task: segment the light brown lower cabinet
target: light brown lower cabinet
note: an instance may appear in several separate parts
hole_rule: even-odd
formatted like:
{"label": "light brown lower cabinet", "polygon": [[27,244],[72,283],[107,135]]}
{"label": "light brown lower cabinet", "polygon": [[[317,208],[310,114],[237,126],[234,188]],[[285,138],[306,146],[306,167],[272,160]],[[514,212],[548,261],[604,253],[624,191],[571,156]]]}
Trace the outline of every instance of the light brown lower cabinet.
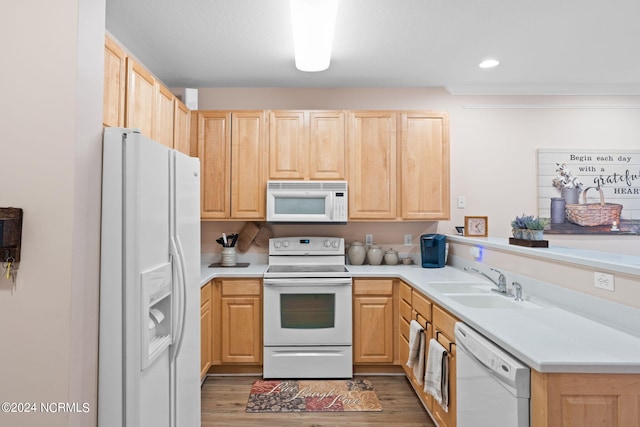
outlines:
{"label": "light brown lower cabinet", "polygon": [[542,373],[531,370],[531,427],[587,427],[591,426],[606,427],[640,427],[640,374],[589,374],[567,373]]}
{"label": "light brown lower cabinet", "polygon": [[212,324],[212,314],[211,291],[212,286],[211,282],[203,286],[200,291],[201,299],[201,350],[200,360],[201,368],[201,380],[205,376],[211,364]]}
{"label": "light brown lower cabinet", "polygon": [[353,351],[355,364],[374,364],[379,363],[390,364],[394,362],[394,296],[394,279],[354,279],[353,284]]}
{"label": "light brown lower cabinet", "polygon": [[215,279],[213,290],[213,308],[214,312],[213,331],[212,365],[231,364],[241,364],[260,365],[262,361],[262,351],[263,347],[262,334],[262,291],[261,279],[248,279]]}

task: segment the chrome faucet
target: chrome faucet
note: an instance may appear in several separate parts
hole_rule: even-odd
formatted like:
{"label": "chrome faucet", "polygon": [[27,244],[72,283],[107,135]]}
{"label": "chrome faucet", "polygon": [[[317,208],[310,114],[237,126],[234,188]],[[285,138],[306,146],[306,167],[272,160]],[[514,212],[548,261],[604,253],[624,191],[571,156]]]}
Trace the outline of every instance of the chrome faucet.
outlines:
{"label": "chrome faucet", "polygon": [[489,280],[497,286],[497,289],[490,289],[493,291],[507,296],[507,291],[506,278],[504,274],[498,270],[493,268],[489,269],[499,274],[498,281],[495,280],[485,273],[475,268],[471,267],[464,267],[465,271],[472,271],[483,276]]}
{"label": "chrome faucet", "polygon": [[515,290],[515,301],[523,301],[522,294],[522,286],[519,282],[515,281],[511,283],[512,284]]}

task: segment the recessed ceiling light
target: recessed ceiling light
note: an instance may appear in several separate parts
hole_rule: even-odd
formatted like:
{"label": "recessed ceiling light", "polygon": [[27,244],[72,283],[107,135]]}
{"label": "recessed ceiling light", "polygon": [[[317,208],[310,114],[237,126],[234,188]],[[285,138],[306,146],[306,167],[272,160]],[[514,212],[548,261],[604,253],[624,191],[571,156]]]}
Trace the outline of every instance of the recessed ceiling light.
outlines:
{"label": "recessed ceiling light", "polygon": [[497,66],[498,64],[499,66],[499,61],[495,59],[485,59],[487,60],[483,60],[479,65],[480,68],[492,68]]}

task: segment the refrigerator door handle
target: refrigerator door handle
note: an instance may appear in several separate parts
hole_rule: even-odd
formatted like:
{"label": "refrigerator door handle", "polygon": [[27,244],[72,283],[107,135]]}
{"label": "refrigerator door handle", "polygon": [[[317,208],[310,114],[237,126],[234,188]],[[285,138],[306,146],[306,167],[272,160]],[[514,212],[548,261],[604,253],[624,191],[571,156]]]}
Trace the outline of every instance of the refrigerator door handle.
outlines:
{"label": "refrigerator door handle", "polygon": [[174,362],[180,350],[184,333],[184,327],[186,311],[186,278],[184,254],[183,253],[179,237],[176,236],[171,239],[175,263],[177,271],[177,285],[174,290],[174,294],[177,298],[176,311],[175,315],[176,321],[175,327],[173,348],[171,354],[171,362]]}

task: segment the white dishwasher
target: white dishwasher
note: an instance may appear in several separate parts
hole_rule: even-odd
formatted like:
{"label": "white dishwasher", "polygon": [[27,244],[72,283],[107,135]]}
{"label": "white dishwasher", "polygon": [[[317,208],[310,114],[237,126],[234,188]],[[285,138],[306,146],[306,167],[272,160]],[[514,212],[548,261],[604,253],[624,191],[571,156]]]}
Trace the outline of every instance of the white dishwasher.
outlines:
{"label": "white dishwasher", "polygon": [[463,323],[455,323],[455,339],[458,352],[456,357],[457,405],[457,426],[462,427],[530,427],[530,369],[490,341]]}

